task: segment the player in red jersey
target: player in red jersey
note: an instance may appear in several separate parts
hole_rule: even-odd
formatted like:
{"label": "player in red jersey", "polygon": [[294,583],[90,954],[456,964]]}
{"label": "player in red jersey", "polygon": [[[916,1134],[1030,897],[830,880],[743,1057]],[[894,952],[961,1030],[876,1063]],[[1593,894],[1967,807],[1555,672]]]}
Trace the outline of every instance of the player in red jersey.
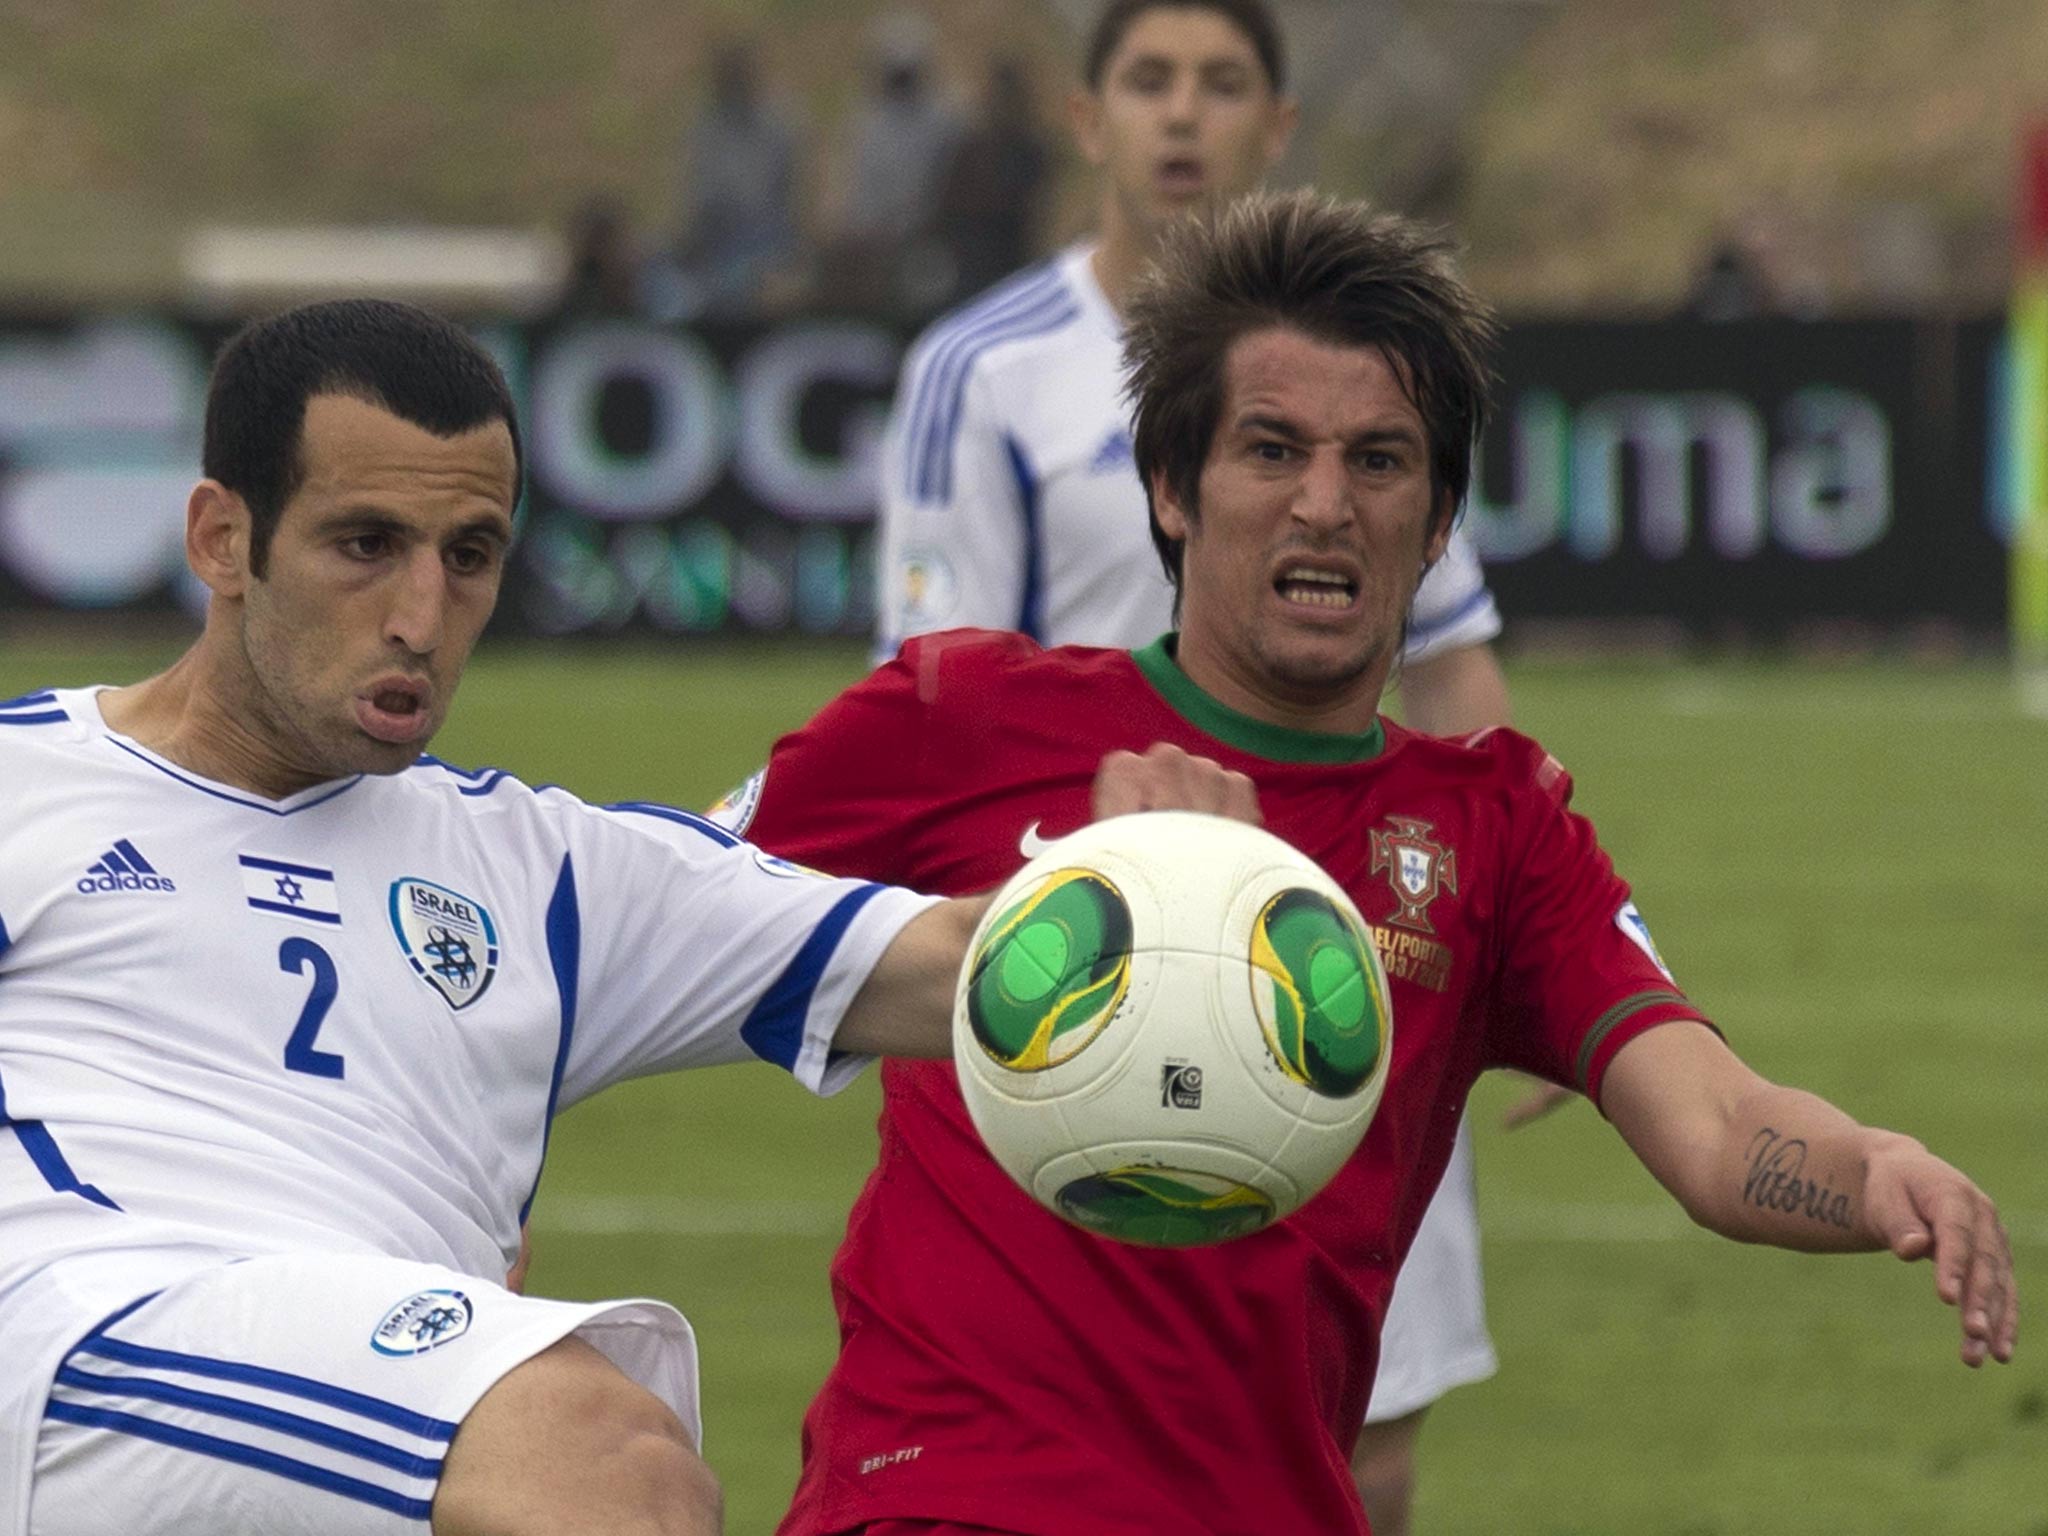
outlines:
{"label": "player in red jersey", "polygon": [[1147,750],[1165,770],[1206,757],[1253,780],[1266,825],[1342,881],[1374,929],[1392,984],[1394,1054],[1384,1099],[1362,1147],[1327,1189],[1285,1222],[1210,1250],[1149,1250],[1112,1244],[1065,1225],[1026,1197],[982,1150],[947,1065],[889,1063],[879,1156],[832,1271],[843,1352],[806,1420],[803,1476],[784,1536],[930,1536],[968,1526],[1035,1536],[1364,1532],[1346,1462],[1372,1383],[1376,1339],[1398,1264],[1445,1161],[1466,1091],[1487,1066],[1512,1066],[1587,1093],[1695,1220],[1734,1237],[1814,1250],[1882,1249],[1935,1260],[1938,1294],[1961,1308],[1964,1361],[2010,1358],[2016,1319],[2009,1247],[1988,1198],[1912,1139],[1860,1126],[1816,1097],[1767,1083],[1743,1066],[1672,982],[1589,823],[1569,809],[1570,779],[1538,745],[1506,729],[1453,743],[1410,733],[1376,714],[1417,580],[1445,541],[1484,406],[1487,323],[1434,242],[1401,221],[1299,195],[1245,199],[1216,222],[1179,230],[1131,318],[1138,457],[1162,554],[1182,596],[1181,631],[1137,652],[1037,646],[1020,636],[967,630],[921,638],[787,739],[733,813],[767,849],[808,864],[946,893],[986,889],[1047,841],[1090,820],[1090,784],[1105,756]]}

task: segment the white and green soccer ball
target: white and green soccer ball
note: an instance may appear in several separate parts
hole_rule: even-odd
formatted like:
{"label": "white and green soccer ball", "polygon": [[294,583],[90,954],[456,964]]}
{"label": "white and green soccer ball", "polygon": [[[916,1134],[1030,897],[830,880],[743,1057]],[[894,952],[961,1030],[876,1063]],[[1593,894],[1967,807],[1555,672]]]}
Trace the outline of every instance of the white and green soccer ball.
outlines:
{"label": "white and green soccer ball", "polygon": [[1312,861],[1268,833],[1240,822],[1186,812],[1149,812],[1099,822],[1059,841],[1024,866],[998,893],[971,942],[956,998],[953,1045],[961,1088],[974,1123],[994,1158],[1037,1201],[1073,1223],[1113,1239],[1165,1247],[1212,1243],[1254,1232],[1297,1209],[1334,1175],[1363,1138],[1382,1095],[1392,1043],[1387,981],[1366,928],[1346,894]]}

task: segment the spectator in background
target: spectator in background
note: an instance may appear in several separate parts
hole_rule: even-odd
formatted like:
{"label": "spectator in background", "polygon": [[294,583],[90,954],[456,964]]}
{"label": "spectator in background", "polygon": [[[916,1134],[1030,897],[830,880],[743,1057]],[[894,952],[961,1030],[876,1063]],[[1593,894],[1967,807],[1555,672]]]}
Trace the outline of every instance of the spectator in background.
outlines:
{"label": "spectator in background", "polygon": [[1030,80],[1019,60],[1000,57],[991,63],[980,120],[963,136],[953,157],[939,202],[939,231],[954,263],[953,293],[962,298],[979,292],[1025,265],[1034,255],[1051,155],[1036,113]]}
{"label": "spectator in background", "polygon": [[1826,311],[1825,285],[1809,259],[1802,254],[1796,232],[1783,217],[1760,208],[1720,230],[1710,244],[1685,298],[1681,312],[1685,317],[1714,323],[1776,316],[1811,320]]}
{"label": "spectator in background", "polygon": [[1772,313],[1777,301],[1770,279],[1758,257],[1737,237],[1723,237],[1710,248],[1685,302],[1685,313],[1688,318],[1719,322],[1756,318]]}
{"label": "spectator in background", "polygon": [[565,315],[631,316],[639,313],[639,262],[623,204],[610,195],[596,195],[580,206],[570,224],[568,266],[556,311]]}
{"label": "spectator in background", "polygon": [[749,46],[733,44],[721,48],[713,60],[708,101],[693,123],[683,157],[688,168],[683,200],[684,220],[679,249],[683,275],[694,293],[696,310],[717,315],[744,315],[761,306],[764,286],[793,263],[799,251],[794,202],[797,165],[795,135],[786,117],[763,95],[755,55]]}
{"label": "spectator in background", "polygon": [[931,27],[915,13],[897,12],[883,16],[875,27],[869,91],[855,111],[848,131],[849,159],[838,189],[843,199],[828,291],[835,300],[866,309],[916,313],[936,308],[951,289],[950,264],[934,237],[939,194],[963,130],[958,115],[932,84]]}

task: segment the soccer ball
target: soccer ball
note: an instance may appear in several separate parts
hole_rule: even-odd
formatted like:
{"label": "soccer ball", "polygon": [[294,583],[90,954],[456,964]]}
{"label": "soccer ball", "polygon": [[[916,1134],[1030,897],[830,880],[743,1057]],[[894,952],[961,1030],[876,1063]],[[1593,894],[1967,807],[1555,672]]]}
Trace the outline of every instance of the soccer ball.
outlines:
{"label": "soccer ball", "polygon": [[1187,812],[1148,812],[1101,821],[1057,842],[1023,867],[997,894],[970,943],[956,998],[953,1035],[958,1076],[972,1120],[993,1156],[1034,1199],[1071,1222],[1108,1237],[1161,1247],[1211,1243],[1255,1232],[1295,1210],[1332,1177],[1361,1141],[1380,1099],[1392,1046],[1387,980],[1362,920],[1344,891],[1313,862],[1270,834],[1241,822]]}

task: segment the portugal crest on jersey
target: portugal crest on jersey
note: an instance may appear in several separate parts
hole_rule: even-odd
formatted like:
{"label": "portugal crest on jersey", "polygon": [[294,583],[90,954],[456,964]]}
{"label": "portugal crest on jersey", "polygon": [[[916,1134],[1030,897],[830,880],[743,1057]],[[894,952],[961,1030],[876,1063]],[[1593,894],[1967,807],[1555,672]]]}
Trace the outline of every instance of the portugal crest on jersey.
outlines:
{"label": "portugal crest on jersey", "polygon": [[1436,933],[1427,908],[1446,890],[1456,894],[1458,887],[1455,852],[1431,839],[1432,823],[1409,817],[1389,816],[1386,828],[1371,831],[1372,874],[1385,872],[1400,909],[1388,919],[1389,924],[1423,934]]}
{"label": "portugal crest on jersey", "polygon": [[477,1001],[488,988],[498,965],[498,942],[492,918],[483,904],[439,884],[408,876],[392,883],[388,914],[401,949],[416,974],[458,1011]]}

